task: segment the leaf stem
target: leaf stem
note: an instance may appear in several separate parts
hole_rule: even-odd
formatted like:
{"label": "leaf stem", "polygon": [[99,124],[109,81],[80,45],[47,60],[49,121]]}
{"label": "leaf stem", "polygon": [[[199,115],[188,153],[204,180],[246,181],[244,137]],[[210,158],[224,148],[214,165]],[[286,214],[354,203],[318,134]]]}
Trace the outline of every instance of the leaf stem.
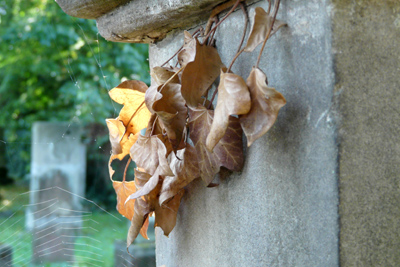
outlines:
{"label": "leaf stem", "polygon": [[217,87],[214,92],[211,99],[209,104],[207,108],[208,109],[210,109],[214,100],[215,97],[218,91],[218,87]]}
{"label": "leaf stem", "polygon": [[249,20],[248,15],[245,9],[245,5],[244,7],[243,3],[240,3],[240,6],[244,14],[245,18],[245,23],[244,30],[241,41],[236,53],[239,53],[240,49],[243,44],[247,30],[248,22]]}
{"label": "leaf stem", "polygon": [[236,2],[228,13],[213,27],[208,33],[205,37],[204,40],[205,40],[202,44],[203,46],[205,42],[206,42],[210,35],[213,31],[216,31],[217,27],[234,11],[242,0],[237,0]]}
{"label": "leaf stem", "polygon": [[121,182],[125,182],[126,180],[126,176],[128,167],[130,164],[132,160],[132,159],[130,156],[129,159],[125,167],[123,178],[123,181]]}
{"label": "leaf stem", "polygon": [[177,75],[185,68],[183,67],[182,67],[176,72],[164,83],[159,91],[161,94],[161,92],[165,86],[166,85]]}
{"label": "leaf stem", "polygon": [[[167,61],[163,63],[160,67],[162,67],[175,57],[184,47],[184,45],[182,45],[174,54],[174,55],[170,57]],[[200,29],[197,29],[193,34],[193,36],[197,35],[199,33]]]}
{"label": "leaf stem", "polygon": [[267,0],[268,2],[268,8],[267,13],[269,16],[271,9],[271,0]]}
{"label": "leaf stem", "polygon": [[265,47],[266,43],[270,36],[272,31],[273,26],[275,22],[279,7],[280,3],[280,0],[276,0],[274,4],[274,12],[270,27],[267,34],[265,38],[259,54],[256,65],[255,67],[258,68],[262,53]]}
{"label": "leaf stem", "polygon": [[174,55],[170,57],[167,61],[163,63],[160,67],[162,67],[175,57],[181,50],[182,52],[182,50],[184,46],[183,44],[175,53]]}
{"label": "leaf stem", "polygon": [[151,131],[150,136],[152,136],[155,128],[155,125],[157,121],[159,116],[157,115],[155,119],[154,120]]}
{"label": "leaf stem", "polygon": [[235,61],[244,50],[244,47],[242,50],[241,47],[243,44],[245,37],[247,29],[248,23],[248,16],[243,4],[241,2],[241,7],[244,13],[245,17],[245,25],[243,34],[242,39],[239,46],[236,54],[229,66],[227,70],[227,73],[230,72],[231,68],[233,65]]}

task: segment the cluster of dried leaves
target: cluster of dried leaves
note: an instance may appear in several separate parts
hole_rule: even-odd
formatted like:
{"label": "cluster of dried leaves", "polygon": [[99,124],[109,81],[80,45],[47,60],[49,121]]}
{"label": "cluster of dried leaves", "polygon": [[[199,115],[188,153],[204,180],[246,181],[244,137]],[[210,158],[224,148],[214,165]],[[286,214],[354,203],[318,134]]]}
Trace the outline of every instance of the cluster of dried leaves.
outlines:
{"label": "cluster of dried leaves", "polygon": [[[169,235],[175,225],[180,201],[184,193],[184,187],[196,178],[200,178],[209,186],[221,167],[234,171],[240,171],[244,163],[242,137],[244,131],[249,146],[269,130],[276,120],[279,110],[286,102],[284,97],[273,88],[268,87],[265,74],[257,66],[253,68],[247,80],[231,72],[222,62],[216,48],[208,44],[214,43],[209,37],[223,20],[207,33],[196,32],[195,37],[185,31],[184,44],[177,54],[178,67],[155,66],[150,72],[154,82],[149,88],[144,82],[133,80],[125,81],[110,91],[110,96],[115,102],[124,105],[117,119],[106,119],[113,151],[109,163],[110,176],[117,196],[117,208],[120,213],[131,221],[127,243],[128,247],[139,234],[146,238],[150,215],[155,214],[155,226],[161,227],[165,235]],[[279,5],[278,0],[271,15],[271,2],[266,13],[261,7],[256,7],[254,22],[246,46],[240,50],[235,58],[244,51],[251,52],[260,44],[264,42],[284,24],[275,20]],[[126,171],[122,182],[112,180],[114,172],[110,163],[115,159],[121,160],[129,155],[129,163],[132,159],[136,164],[134,181],[125,181]],[[219,76],[217,107],[212,107],[212,101],[205,99],[208,91]],[[238,1],[225,18],[239,5]],[[199,41],[199,34],[203,34],[203,42]]]}

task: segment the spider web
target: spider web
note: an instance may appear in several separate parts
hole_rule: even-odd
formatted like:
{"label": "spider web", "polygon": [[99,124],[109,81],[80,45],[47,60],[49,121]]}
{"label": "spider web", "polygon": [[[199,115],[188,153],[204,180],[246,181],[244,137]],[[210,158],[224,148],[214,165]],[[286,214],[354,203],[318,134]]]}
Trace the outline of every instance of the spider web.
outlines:
{"label": "spider web", "polygon": [[[126,253],[126,236],[129,226],[129,221],[118,214],[115,210],[107,210],[92,200],[68,190],[62,184],[56,185],[23,192],[11,199],[0,199],[0,245],[5,244],[12,249],[12,259],[5,261],[0,257],[0,266],[47,266],[51,267],[64,266],[127,266],[150,266],[149,262],[155,267],[154,250],[154,233],[149,226],[150,242],[142,238],[138,238],[134,245],[129,249],[134,258]],[[78,23],[75,30],[80,35],[93,54],[94,63],[98,71],[99,81],[99,88],[101,80],[106,87],[108,92],[112,87],[103,71],[98,33],[94,42],[97,46],[98,54],[92,46],[90,39]],[[34,142],[9,142],[0,139],[0,146],[5,147],[5,156],[8,161],[13,162],[13,152],[22,148],[28,148],[39,144]],[[64,143],[69,131],[75,131],[74,125],[81,125],[79,115],[74,115],[67,123],[66,129],[60,134],[57,139],[44,145],[56,145]],[[73,59],[69,58],[64,64],[75,87],[79,90],[85,90],[81,85],[79,78],[74,72],[71,65]],[[109,153],[99,145],[102,141],[95,139],[88,146],[96,146],[99,153]],[[31,201],[37,195],[45,196],[39,201]],[[114,114],[111,116],[116,117],[118,107],[113,104]],[[48,262],[52,255],[58,255],[54,262]],[[17,208],[10,211],[7,207],[13,203]],[[144,255],[135,256],[138,250],[144,251]],[[0,187],[0,193],[8,188]]]}
{"label": "spider web", "polygon": [[[56,197],[42,202],[22,205],[10,215],[0,222],[0,240],[12,248],[13,259],[2,264],[6,266],[113,266],[112,254],[120,266],[137,266],[138,258],[132,258],[127,254],[124,241],[111,243],[125,235],[128,224],[126,219],[120,218],[104,209],[93,201],[80,196],[59,187],[53,187],[34,191],[27,191],[16,196],[11,202],[18,202],[26,195],[37,193],[50,194],[48,193],[63,194],[79,198],[86,208],[79,210],[64,209],[60,204],[60,199]],[[33,213],[40,213],[39,217],[34,219],[34,223],[46,219],[44,223],[39,223],[36,230],[30,231],[26,229],[24,218],[16,215],[25,209],[35,207],[39,209]],[[44,259],[50,258],[52,253],[66,258],[65,262],[49,264]],[[129,250],[133,256],[139,248],[144,246],[150,248],[152,243],[142,240]],[[33,251],[31,244],[36,241],[41,243]],[[104,236],[100,234],[106,227],[110,228]],[[2,205],[0,212],[6,207]],[[37,259],[32,263],[32,258]],[[114,251],[111,250],[114,244]]]}

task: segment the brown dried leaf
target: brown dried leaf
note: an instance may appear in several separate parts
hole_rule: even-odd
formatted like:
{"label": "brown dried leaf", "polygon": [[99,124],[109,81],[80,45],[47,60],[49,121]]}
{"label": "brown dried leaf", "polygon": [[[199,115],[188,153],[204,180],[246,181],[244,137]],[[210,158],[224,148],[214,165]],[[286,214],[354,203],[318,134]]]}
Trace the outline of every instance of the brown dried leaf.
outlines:
{"label": "brown dried leaf", "polygon": [[109,139],[111,144],[112,150],[112,154],[116,155],[122,153],[122,148],[120,144],[120,142],[122,138],[125,131],[125,127],[122,123],[122,122],[116,119],[106,119],[107,126],[109,130]]}
{"label": "brown dried leaf", "polygon": [[162,184],[161,192],[159,198],[159,202],[161,206],[163,203],[175,196],[178,192],[196,178],[200,177],[200,173],[198,161],[197,157],[197,153],[194,147],[189,144],[186,144],[186,148],[177,151],[177,155],[171,154],[169,155],[170,167],[174,174],[173,176],[166,176]]}
{"label": "brown dried leaf", "polygon": [[224,135],[228,126],[230,115],[241,115],[249,113],[251,103],[249,90],[243,78],[238,75],[231,73],[225,73],[221,71],[220,82],[218,89],[218,98],[213,121],[209,134],[206,140],[206,146],[211,152],[215,146]]}
{"label": "brown dried leaf", "polygon": [[[127,203],[130,199],[135,199],[148,194],[156,187],[160,180],[160,174],[159,174],[161,169],[162,168],[158,167],[153,175],[143,172],[138,171],[140,170],[135,170],[135,179],[137,179],[141,182],[137,182],[138,188],[139,188],[138,184],[142,184],[145,178],[147,180],[143,186],[140,186],[140,188],[138,191],[130,195],[126,200]],[[139,179],[137,175],[140,175]]]}
{"label": "brown dried leaf", "polygon": [[143,229],[145,223],[149,215],[154,211],[155,213],[155,226],[160,226],[163,230],[165,235],[169,235],[176,223],[176,217],[183,191],[178,192],[178,194],[167,203],[161,207],[158,202],[158,197],[161,187],[161,180],[158,184],[149,194],[137,199],[136,200],[134,206],[134,215],[131,221],[131,225],[128,233],[127,242],[127,247],[135,240],[141,229]]}
{"label": "brown dried leaf", "polygon": [[250,90],[251,98],[251,109],[248,114],[240,116],[240,122],[248,140],[248,147],[256,140],[268,131],[276,121],[279,111],[286,103],[286,101],[282,94],[281,94],[273,88],[268,87],[266,80],[266,75],[258,68],[253,68],[247,80],[247,84]]}
{"label": "brown dried leaf", "polygon": [[[151,211],[151,209],[148,203],[144,200],[140,198],[135,201],[134,202],[134,214],[132,218],[130,227],[128,232],[127,239],[127,247],[129,247],[137,237],[144,225],[147,219],[149,214]],[[130,200],[131,203],[134,200]]]}
{"label": "brown dried leaf", "polygon": [[153,107],[154,102],[155,102],[162,98],[162,96],[158,91],[161,87],[161,85],[153,85],[149,87],[145,94],[145,103],[149,111],[154,114],[155,112],[152,107]]}
{"label": "brown dried leaf", "polygon": [[173,175],[166,158],[167,156],[167,149],[165,145],[161,140],[162,136],[154,136],[148,137],[140,135],[137,141],[131,148],[130,153],[132,160],[134,160],[137,166],[143,169],[148,173],[152,175],[154,174],[157,168],[160,168],[160,175]]}
{"label": "brown dried leaf", "polygon": [[206,148],[205,143],[208,134],[213,120],[214,112],[203,107],[199,107],[195,110],[189,110],[190,120],[189,124],[190,132],[190,138],[193,142],[197,153],[200,170],[200,176],[207,185],[212,181],[215,175],[219,172],[220,166],[223,166],[231,170],[240,171],[243,166],[242,130],[240,126],[239,119],[234,117],[230,116],[227,130],[225,135],[215,147],[213,152],[211,152]]}
{"label": "brown dried leaf", "polygon": [[164,235],[168,236],[175,226],[176,224],[176,220],[177,214],[180,204],[181,199],[184,193],[184,190],[182,189],[168,202],[163,204],[162,206],[158,205],[155,206],[155,226],[157,226],[161,227],[164,233]]}
{"label": "brown dried leaf", "polygon": [[[176,72],[171,68],[165,67],[161,67],[157,66],[153,68],[152,69],[150,73],[151,76],[159,86],[163,84],[173,76]],[[179,76],[177,75],[169,82],[174,83],[180,83]]]}
{"label": "brown dried leaf", "polygon": [[[271,25],[273,18],[272,16],[267,14],[264,9],[260,7],[256,7],[255,10],[253,26],[246,45],[244,51],[248,52],[252,52],[257,46],[263,42],[267,35]],[[275,20],[270,36],[271,36],[278,31],[280,27],[281,27],[287,24],[279,20]]]}
{"label": "brown dried leaf", "polygon": [[182,49],[179,53],[177,57],[178,57],[178,61],[181,66],[181,67],[185,67],[187,64],[195,59],[196,49],[196,41],[189,32],[185,31],[184,32],[184,44]]}
{"label": "brown dried leaf", "polygon": [[175,151],[179,145],[182,139],[184,129],[186,124],[187,110],[185,105],[185,101],[181,94],[181,88],[180,84],[169,83],[164,86],[159,94],[163,96],[158,100],[154,102],[152,108],[156,113],[161,121],[167,134],[168,138],[172,145]]}
{"label": "brown dried leaf", "polygon": [[202,103],[203,99],[201,98],[219,75],[220,73],[220,69],[224,67],[224,65],[221,60],[217,51],[214,47],[209,46],[205,45],[201,45],[196,38],[196,53],[194,61],[188,63],[182,73],[181,82],[182,86],[181,91],[183,97],[186,101],[186,103],[189,107],[196,108],[198,104]]}

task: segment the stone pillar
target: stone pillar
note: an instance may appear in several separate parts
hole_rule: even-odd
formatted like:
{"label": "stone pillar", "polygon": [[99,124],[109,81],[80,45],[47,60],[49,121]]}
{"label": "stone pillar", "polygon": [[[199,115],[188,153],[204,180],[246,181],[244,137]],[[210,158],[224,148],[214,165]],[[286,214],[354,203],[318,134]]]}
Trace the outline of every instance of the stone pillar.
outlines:
{"label": "stone pillar", "polygon": [[339,141],[339,174],[340,201],[339,210],[341,227],[340,236],[340,257],[342,266],[400,266],[400,66],[400,1],[395,0],[373,1],[355,1],[333,0],[334,7],[332,20],[333,28],[333,43],[335,63],[335,92],[338,96],[340,121],[338,125]]}
{"label": "stone pillar", "polygon": [[[233,173],[229,177],[216,179],[220,186],[213,188],[205,188],[201,181],[190,184],[181,204],[176,227],[167,239],[160,229],[156,228],[157,265],[178,266],[339,266],[339,241],[337,173],[337,154],[336,131],[332,116],[334,92],[334,81],[329,7],[326,1],[282,1],[278,18],[287,22],[289,27],[283,29],[269,40],[259,67],[267,74],[270,86],[274,87],[286,97],[287,104],[281,111],[274,127],[247,150],[245,164],[242,173]],[[224,22],[216,33],[216,46],[224,63],[228,65],[236,52],[244,27],[242,11],[237,11]],[[161,64],[182,45],[183,35],[169,35],[165,40],[150,46],[150,64],[154,66]],[[232,70],[246,79],[257,59],[258,52],[241,54]],[[254,6],[267,7],[267,1],[262,1],[248,8],[250,18],[254,17]]]}
{"label": "stone pillar", "polygon": [[86,148],[81,142],[82,129],[78,126],[66,123],[38,122],[33,125],[32,134],[32,152],[30,193],[30,203],[26,215],[26,225],[33,235],[33,262],[37,264],[47,262],[69,261],[73,260],[74,236],[76,236],[82,223],[81,219],[82,209],[81,200],[79,196],[83,196],[85,191],[86,163]]}

